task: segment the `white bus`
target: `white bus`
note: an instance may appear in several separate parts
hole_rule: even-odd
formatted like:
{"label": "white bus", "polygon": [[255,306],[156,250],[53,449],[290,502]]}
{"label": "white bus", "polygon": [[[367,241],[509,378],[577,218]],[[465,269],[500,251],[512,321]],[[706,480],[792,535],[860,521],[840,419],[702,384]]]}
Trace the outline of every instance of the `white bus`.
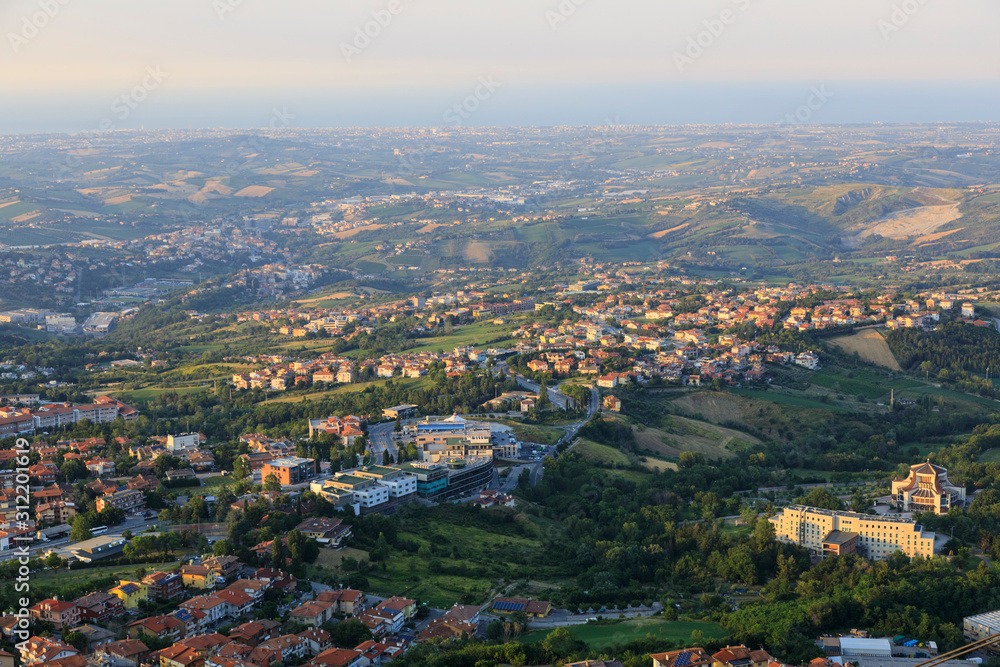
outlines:
{"label": "white bus", "polygon": [[95,536],[107,533],[109,529],[107,526],[100,526],[91,529],[91,535]]}

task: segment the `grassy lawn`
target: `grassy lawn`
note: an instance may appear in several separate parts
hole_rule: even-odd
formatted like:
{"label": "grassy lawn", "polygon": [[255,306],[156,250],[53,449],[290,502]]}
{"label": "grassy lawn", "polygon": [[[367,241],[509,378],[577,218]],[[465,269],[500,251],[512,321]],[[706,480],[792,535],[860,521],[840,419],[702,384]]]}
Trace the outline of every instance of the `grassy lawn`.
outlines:
{"label": "grassy lawn", "polygon": [[[236,483],[236,478],[232,476],[220,476],[202,479],[202,488],[210,489],[214,492],[217,492],[226,487],[234,486]],[[199,487],[190,487],[193,489],[197,489]]]}
{"label": "grassy lawn", "polygon": [[[706,622],[682,621],[668,621],[657,617],[653,617],[606,624],[593,622],[583,625],[569,627],[570,631],[579,639],[587,643],[591,649],[599,650],[644,638],[649,635],[661,640],[688,641],[695,630],[700,631],[706,639],[724,639],[728,633],[718,624]],[[552,629],[530,631],[520,639],[523,643],[534,643],[544,640]]]}
{"label": "grassy lawn", "polygon": [[419,346],[405,351],[409,353],[433,352],[439,349],[449,351],[460,346],[470,345],[478,347],[491,347],[495,344],[487,345],[486,341],[502,336],[506,339],[509,335],[510,331],[506,325],[496,325],[489,321],[454,327],[452,335],[430,338],[418,339]]}
{"label": "grassy lawn", "polygon": [[586,458],[608,465],[615,466],[613,465],[629,466],[630,462],[627,456],[622,452],[610,446],[599,444],[593,441],[581,438],[573,448],[576,453],[580,454]]}
{"label": "grassy lawn", "polygon": [[831,390],[851,395],[862,395],[870,399],[874,399],[889,393],[889,388],[882,384],[867,381],[829,372],[824,371],[812,374],[809,379],[812,384],[824,387]]}
{"label": "grassy lawn", "polygon": [[350,557],[355,559],[360,562],[369,560],[369,553],[363,550],[350,547],[346,547],[340,550],[328,549],[320,549],[320,553],[313,565],[322,567],[325,569],[331,570],[339,568],[343,560]]}
{"label": "grassy lawn", "polygon": [[978,462],[985,463],[1000,463],[1000,448],[995,448],[984,451],[978,458]]}

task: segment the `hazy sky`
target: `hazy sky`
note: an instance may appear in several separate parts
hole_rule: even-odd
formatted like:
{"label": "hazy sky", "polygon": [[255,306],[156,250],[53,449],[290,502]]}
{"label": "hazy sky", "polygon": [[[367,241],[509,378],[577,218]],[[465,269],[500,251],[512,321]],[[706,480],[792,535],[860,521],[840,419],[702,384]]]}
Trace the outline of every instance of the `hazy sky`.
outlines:
{"label": "hazy sky", "polygon": [[[300,109],[300,117],[320,117],[313,105],[350,90],[355,113],[364,107],[354,95],[394,101],[398,124],[406,124],[406,97],[437,97],[412,124],[431,124],[453,104],[476,92],[481,77],[498,85],[492,90],[479,89],[483,98],[476,111],[514,99],[531,104],[528,91],[542,91],[537,105],[553,118],[544,122],[559,122],[558,99],[545,99],[547,86],[599,91],[610,85],[647,85],[659,91],[752,82],[800,86],[804,100],[811,85],[866,82],[910,86],[948,81],[995,94],[1000,87],[1000,2],[994,0],[554,0],[3,0],[0,4],[0,92],[0,132],[23,125],[28,116],[59,118],[66,127],[90,125],[110,113],[120,127],[133,126],[145,118],[168,124],[171,112],[202,98],[206,117],[239,118],[255,98],[263,106],[282,103]],[[126,119],[109,110],[117,97],[138,87],[144,87]],[[994,106],[968,118],[996,119]],[[366,43],[355,35],[367,26],[376,36]],[[198,116],[190,113],[177,124],[186,125]],[[635,110],[644,120],[652,110]],[[594,116],[608,111],[595,105]]]}

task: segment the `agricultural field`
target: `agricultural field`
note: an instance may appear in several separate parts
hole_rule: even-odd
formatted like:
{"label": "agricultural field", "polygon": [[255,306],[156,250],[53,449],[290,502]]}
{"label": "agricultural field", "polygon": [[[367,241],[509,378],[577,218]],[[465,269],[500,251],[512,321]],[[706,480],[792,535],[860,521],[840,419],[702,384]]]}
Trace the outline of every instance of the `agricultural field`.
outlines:
{"label": "agricultural field", "polygon": [[[691,640],[692,633],[699,632],[704,639],[724,639],[728,634],[720,625],[708,622],[684,621],[668,621],[658,617],[637,619],[614,623],[591,623],[570,627],[570,632],[579,639],[587,643],[590,648],[597,650],[605,649],[617,644],[621,644],[646,638],[649,634],[659,639],[683,643]],[[521,637],[521,642],[532,643],[542,641],[552,629],[542,629],[530,632]]]}
{"label": "agricultural field", "polygon": [[496,344],[486,342],[499,338],[508,339],[510,331],[505,327],[496,325],[491,322],[482,322],[466,325],[455,328],[453,334],[438,337],[417,339],[418,346],[405,351],[409,353],[433,352],[441,349],[449,351],[461,346],[489,347]]}
{"label": "agricultural field", "polygon": [[838,347],[847,354],[857,353],[860,358],[869,363],[886,368],[893,371],[903,371],[883,337],[878,331],[871,329],[866,329],[849,336],[837,337],[828,340],[826,344]]}
{"label": "agricultural field", "polygon": [[853,411],[845,406],[832,403],[827,403],[802,396],[783,393],[776,391],[765,391],[745,389],[734,389],[733,393],[739,395],[780,404],[802,408],[849,413]]}
{"label": "agricultural field", "polygon": [[891,389],[901,390],[924,386],[919,381],[902,378],[890,377],[871,371],[853,369],[849,370],[833,368],[828,368],[808,376],[811,384],[849,395],[862,395],[869,399],[874,399],[889,395]]}

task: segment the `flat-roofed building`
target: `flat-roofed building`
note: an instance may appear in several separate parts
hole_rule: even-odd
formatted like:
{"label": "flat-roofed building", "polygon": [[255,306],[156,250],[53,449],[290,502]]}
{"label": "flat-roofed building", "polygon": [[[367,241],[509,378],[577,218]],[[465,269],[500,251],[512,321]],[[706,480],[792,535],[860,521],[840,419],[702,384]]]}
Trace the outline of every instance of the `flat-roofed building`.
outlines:
{"label": "flat-roofed building", "polygon": [[[1000,611],[993,611],[968,617],[963,618],[963,636],[968,642],[973,642],[989,638],[1000,634]],[[1000,648],[995,643],[985,649],[992,655],[1000,655]]]}
{"label": "flat-roofed building", "polygon": [[86,320],[83,326],[84,332],[92,335],[101,336],[107,335],[114,327],[119,313],[105,312],[95,312]]}
{"label": "flat-roofed building", "polygon": [[876,638],[842,637],[840,641],[841,656],[845,658],[860,657],[872,657],[887,658],[892,656],[892,644],[890,640],[886,638]]}
{"label": "flat-roofed building", "polygon": [[464,459],[470,457],[493,457],[493,443],[491,427],[488,423],[470,422],[456,416],[447,419],[435,422],[425,422],[409,426],[406,430],[413,438],[419,452],[421,460],[425,462],[445,462],[455,459]]}
{"label": "flat-roofed building", "polygon": [[127,541],[119,536],[100,536],[70,545],[65,549],[79,560],[88,562],[121,556]]}
{"label": "flat-roofed building", "polygon": [[875,560],[882,560],[899,550],[907,556],[923,556],[929,558],[934,555],[935,533],[924,531],[921,525],[903,518],[835,511],[799,505],[792,505],[768,520],[774,525],[777,540],[802,546],[815,556],[821,557],[851,552]]}
{"label": "flat-roofed building", "polygon": [[939,515],[947,514],[952,507],[963,507],[966,500],[966,491],[964,487],[953,484],[949,481],[946,468],[927,462],[911,466],[909,474],[906,478],[892,482],[892,498],[898,508],[908,512],[932,512]]}
{"label": "flat-roofed building", "polygon": [[310,480],[316,476],[316,461],[311,459],[296,457],[284,457],[265,463],[261,469],[262,479],[266,480],[270,474],[274,474],[282,486],[301,484]]}
{"label": "flat-roofed building", "polygon": [[201,443],[201,437],[199,433],[187,433],[176,435],[168,435],[166,442],[166,450],[172,454],[179,456],[197,451]]}
{"label": "flat-roofed building", "polygon": [[323,488],[333,488],[352,493],[356,503],[365,509],[373,509],[389,502],[389,488],[379,483],[374,479],[355,475],[352,470],[349,474],[339,473],[331,480],[326,480],[323,484]]}
{"label": "flat-roofed building", "polygon": [[404,470],[414,475],[417,480],[417,492],[419,496],[430,499],[442,496],[446,492],[448,485],[448,469],[443,463],[407,462],[399,466]]}
{"label": "flat-roofed building", "polygon": [[383,416],[389,419],[404,419],[409,418],[415,415],[418,406],[414,405],[401,405],[383,409]]}
{"label": "flat-roofed building", "polygon": [[406,499],[415,495],[417,491],[417,479],[415,475],[394,467],[382,466],[368,466],[351,472],[356,476],[371,479],[388,488],[389,497],[394,500]]}

